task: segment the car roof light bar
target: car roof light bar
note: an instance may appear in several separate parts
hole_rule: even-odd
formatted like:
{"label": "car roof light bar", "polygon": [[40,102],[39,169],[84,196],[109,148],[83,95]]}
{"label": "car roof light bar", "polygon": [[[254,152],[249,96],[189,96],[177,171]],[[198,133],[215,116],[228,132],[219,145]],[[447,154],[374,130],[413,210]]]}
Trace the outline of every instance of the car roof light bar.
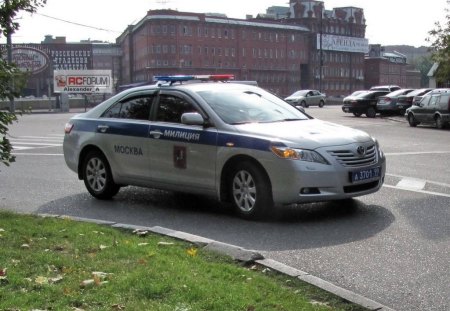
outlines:
{"label": "car roof light bar", "polygon": [[220,74],[216,75],[184,75],[162,76],[155,76],[154,79],[156,81],[166,82],[172,84],[176,82],[180,82],[197,80],[204,81],[223,81],[234,80],[234,75],[230,74]]}

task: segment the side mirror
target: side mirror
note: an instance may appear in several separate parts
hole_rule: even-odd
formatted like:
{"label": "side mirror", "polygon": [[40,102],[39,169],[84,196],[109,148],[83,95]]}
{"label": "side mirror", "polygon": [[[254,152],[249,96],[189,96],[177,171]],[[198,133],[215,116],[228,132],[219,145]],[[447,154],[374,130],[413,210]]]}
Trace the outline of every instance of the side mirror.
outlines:
{"label": "side mirror", "polygon": [[204,125],[205,123],[204,118],[198,113],[194,112],[190,112],[188,113],[183,113],[181,117],[181,120],[182,124],[191,125]]}

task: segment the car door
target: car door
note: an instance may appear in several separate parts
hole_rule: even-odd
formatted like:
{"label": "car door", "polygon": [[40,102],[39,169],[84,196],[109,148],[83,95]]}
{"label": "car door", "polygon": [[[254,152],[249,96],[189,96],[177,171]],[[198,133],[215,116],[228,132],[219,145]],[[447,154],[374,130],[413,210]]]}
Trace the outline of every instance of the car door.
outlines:
{"label": "car door", "polygon": [[425,107],[424,105],[425,122],[428,123],[434,123],[434,117],[435,113],[438,109],[439,100],[440,98],[440,94],[432,95],[429,101]]}
{"label": "car door", "polygon": [[177,189],[195,189],[201,191],[215,191],[217,144],[217,130],[212,127],[206,128],[200,125],[187,125],[181,123],[181,115],[186,112],[195,112],[201,114],[201,110],[190,97],[183,93],[167,90],[161,90],[156,102],[153,112],[153,120],[150,131],[149,151],[152,155],[151,164],[151,177],[153,181],[161,185]]}
{"label": "car door", "polygon": [[149,169],[148,164],[150,156],[148,148],[148,140],[150,125],[149,117],[152,104],[155,97],[155,92],[140,92],[132,93],[110,107],[100,118],[97,126],[98,144],[107,157],[111,167],[115,174],[119,176],[121,180],[129,181],[140,183],[148,180]]}

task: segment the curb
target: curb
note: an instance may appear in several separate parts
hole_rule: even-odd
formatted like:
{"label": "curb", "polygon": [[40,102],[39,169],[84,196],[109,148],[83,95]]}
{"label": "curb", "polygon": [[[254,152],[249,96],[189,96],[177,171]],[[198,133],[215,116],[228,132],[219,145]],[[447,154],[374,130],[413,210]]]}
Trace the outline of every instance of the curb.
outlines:
{"label": "curb", "polygon": [[63,215],[45,214],[37,214],[38,216],[73,220],[74,221],[94,223],[100,225],[104,225],[127,230],[139,230],[151,232],[155,234],[167,236],[187,242],[192,243],[206,250],[216,252],[231,257],[233,260],[244,263],[256,263],[264,267],[288,276],[297,278],[307,283],[333,294],[353,303],[373,311],[395,311],[395,310],[363,296],[338,286],[305,272],[286,265],[271,259],[267,259],[261,254],[253,250],[249,250],[230,244],[220,242],[199,236],[158,226],[151,227],[139,226],[95,219]]}

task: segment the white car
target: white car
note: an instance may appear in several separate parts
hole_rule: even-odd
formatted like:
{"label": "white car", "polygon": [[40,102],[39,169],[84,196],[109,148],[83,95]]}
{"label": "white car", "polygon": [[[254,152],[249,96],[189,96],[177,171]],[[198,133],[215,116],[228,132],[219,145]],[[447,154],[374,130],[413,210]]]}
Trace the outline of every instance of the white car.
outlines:
{"label": "white car", "polygon": [[386,166],[385,158],[376,140],[364,132],[339,125],[314,119],[275,96],[256,86],[216,81],[232,78],[228,76],[176,76],[172,77],[157,77],[165,83],[128,89],[114,96],[87,112],[74,117],[65,125],[64,156],[68,167],[78,174],[78,178],[83,180],[88,191],[97,199],[110,199],[124,186],[133,185],[213,196],[219,200],[231,202],[240,216],[247,218],[259,218],[277,206],[298,203],[347,199],[376,192],[383,184]]}
{"label": "white car", "polygon": [[293,106],[300,106],[305,108],[311,106],[317,106],[321,108],[325,105],[326,101],[326,94],[321,93],[320,91],[314,90],[300,90],[295,92],[291,95],[285,98],[285,102],[286,101]]}

